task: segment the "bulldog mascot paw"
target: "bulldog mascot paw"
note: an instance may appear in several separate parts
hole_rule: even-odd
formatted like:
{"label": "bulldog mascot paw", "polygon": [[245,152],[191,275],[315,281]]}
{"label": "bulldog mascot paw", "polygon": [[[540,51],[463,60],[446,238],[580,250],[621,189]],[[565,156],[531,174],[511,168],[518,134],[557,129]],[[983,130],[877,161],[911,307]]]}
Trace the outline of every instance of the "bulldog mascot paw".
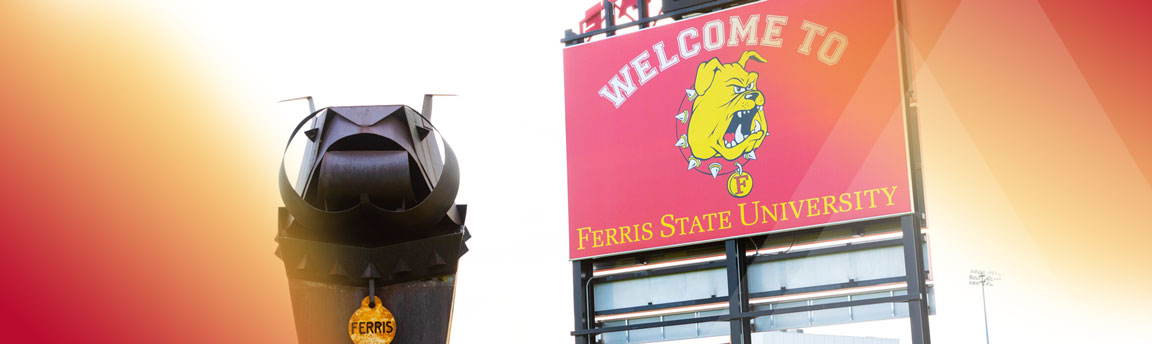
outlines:
{"label": "bulldog mascot paw", "polygon": [[[745,51],[737,62],[724,64],[715,58],[701,64],[698,68],[694,85],[695,96],[691,108],[686,137],[692,155],[689,159],[690,170],[703,161],[717,156],[732,162],[744,155],[754,160],[754,152],[761,144],[767,133],[765,129],[765,116],[763,110],[764,98],[756,86],[758,77],[758,73],[746,71],[745,66],[748,61],[753,60],[763,63],[765,61],[756,51]],[[713,169],[714,178],[717,171]]]}

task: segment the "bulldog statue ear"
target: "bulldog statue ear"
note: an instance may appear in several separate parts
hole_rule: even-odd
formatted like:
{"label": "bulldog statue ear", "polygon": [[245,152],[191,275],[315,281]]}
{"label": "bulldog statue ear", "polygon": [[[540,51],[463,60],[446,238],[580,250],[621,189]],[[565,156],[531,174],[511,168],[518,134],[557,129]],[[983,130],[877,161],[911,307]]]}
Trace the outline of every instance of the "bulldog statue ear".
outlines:
{"label": "bulldog statue ear", "polygon": [[706,62],[699,65],[696,77],[694,88],[698,95],[704,95],[710,87],[713,82],[716,73],[721,65],[720,61],[716,58],[713,58]]}

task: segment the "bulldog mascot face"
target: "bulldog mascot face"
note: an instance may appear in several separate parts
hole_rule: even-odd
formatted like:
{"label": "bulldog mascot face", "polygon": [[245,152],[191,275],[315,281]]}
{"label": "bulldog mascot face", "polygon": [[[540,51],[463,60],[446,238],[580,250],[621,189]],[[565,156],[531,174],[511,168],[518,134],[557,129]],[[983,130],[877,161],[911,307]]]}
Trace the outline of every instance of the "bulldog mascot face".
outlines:
{"label": "bulldog mascot face", "polygon": [[696,96],[691,107],[692,114],[688,122],[687,140],[694,162],[720,157],[731,162],[751,152],[759,147],[767,133],[765,129],[765,116],[763,112],[764,97],[757,88],[758,73],[745,71],[745,64],[751,60],[766,62],[756,51],[745,51],[737,62],[724,64],[715,58],[701,64],[698,68],[694,85]]}

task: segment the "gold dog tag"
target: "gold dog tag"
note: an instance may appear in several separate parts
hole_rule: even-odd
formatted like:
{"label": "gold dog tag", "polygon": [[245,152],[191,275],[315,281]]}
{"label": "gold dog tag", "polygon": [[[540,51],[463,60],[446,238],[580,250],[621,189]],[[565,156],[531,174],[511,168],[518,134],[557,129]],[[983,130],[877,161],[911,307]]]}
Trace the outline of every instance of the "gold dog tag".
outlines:
{"label": "gold dog tag", "polygon": [[351,317],[349,323],[349,333],[352,341],[357,344],[388,344],[394,339],[396,331],[396,322],[392,313],[383,306],[379,297],[375,297],[375,307],[369,307],[369,297],[365,297],[362,302],[360,307]]}

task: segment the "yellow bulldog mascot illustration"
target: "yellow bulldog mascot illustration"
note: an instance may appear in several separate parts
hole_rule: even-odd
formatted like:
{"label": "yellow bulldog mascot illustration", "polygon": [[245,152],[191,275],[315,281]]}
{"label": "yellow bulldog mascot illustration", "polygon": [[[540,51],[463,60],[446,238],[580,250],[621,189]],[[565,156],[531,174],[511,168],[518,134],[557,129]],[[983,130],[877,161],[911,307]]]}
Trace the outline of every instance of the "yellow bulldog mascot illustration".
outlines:
{"label": "yellow bulldog mascot illustration", "polygon": [[745,51],[736,63],[722,64],[716,57],[701,64],[698,69],[694,85],[696,96],[692,106],[692,115],[688,122],[687,143],[694,158],[704,160],[718,156],[730,161],[734,160],[758,148],[765,136],[765,116],[762,109],[764,98],[756,87],[758,73],[745,71],[745,65],[750,60],[765,62],[756,51]]}
{"label": "yellow bulldog mascot illustration", "polygon": [[729,181],[729,191],[733,196],[742,197],[750,192],[751,177],[743,171],[743,164],[756,159],[755,152],[768,135],[763,108],[765,100],[761,92],[757,89],[758,73],[746,71],[746,62],[751,61],[766,62],[756,51],[745,51],[737,62],[724,64],[717,58],[713,58],[699,65],[692,89],[687,90],[688,100],[692,101],[690,111],[684,111],[675,117],[682,123],[686,123],[687,128],[679,138],[676,145],[689,152],[686,156],[690,170],[700,167],[702,163],[719,157],[705,167],[714,179],[720,174],[731,174]]}

